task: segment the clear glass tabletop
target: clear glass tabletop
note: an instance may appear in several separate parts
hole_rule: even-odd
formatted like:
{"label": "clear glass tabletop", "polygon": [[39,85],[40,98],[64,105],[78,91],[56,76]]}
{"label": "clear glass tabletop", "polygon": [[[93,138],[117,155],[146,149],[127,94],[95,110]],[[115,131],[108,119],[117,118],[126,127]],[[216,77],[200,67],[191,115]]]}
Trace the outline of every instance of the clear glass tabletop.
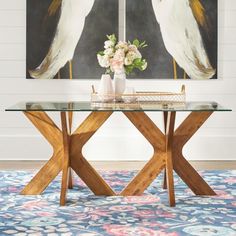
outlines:
{"label": "clear glass tabletop", "polygon": [[54,112],[67,111],[81,112],[86,111],[134,111],[192,111],[233,111],[230,109],[222,106],[216,102],[197,102],[175,103],[159,103],[155,102],[131,103],[122,103],[120,102],[104,103],[85,101],[76,101],[72,102],[21,102],[5,110],[8,111],[50,111]]}

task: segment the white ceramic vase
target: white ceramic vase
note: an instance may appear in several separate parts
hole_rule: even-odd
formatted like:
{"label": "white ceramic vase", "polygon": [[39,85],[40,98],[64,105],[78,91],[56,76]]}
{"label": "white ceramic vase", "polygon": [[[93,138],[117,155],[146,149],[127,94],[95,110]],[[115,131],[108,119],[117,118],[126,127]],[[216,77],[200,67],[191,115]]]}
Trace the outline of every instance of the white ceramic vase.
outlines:
{"label": "white ceramic vase", "polygon": [[124,71],[120,71],[122,72],[115,72],[114,75],[114,91],[116,96],[116,100],[120,100],[121,96],[124,92],[126,88],[126,75]]}
{"label": "white ceramic vase", "polygon": [[109,102],[113,100],[114,98],[114,91],[111,76],[108,74],[103,74],[101,77],[100,85],[99,86],[98,93],[99,99],[103,102]]}
{"label": "white ceramic vase", "polygon": [[[123,101],[126,103],[133,103],[137,101],[137,96],[134,96],[136,92],[134,88],[132,87],[126,87],[124,94],[127,94],[125,95],[127,96],[122,96]],[[130,96],[128,96],[126,95],[130,94]]]}

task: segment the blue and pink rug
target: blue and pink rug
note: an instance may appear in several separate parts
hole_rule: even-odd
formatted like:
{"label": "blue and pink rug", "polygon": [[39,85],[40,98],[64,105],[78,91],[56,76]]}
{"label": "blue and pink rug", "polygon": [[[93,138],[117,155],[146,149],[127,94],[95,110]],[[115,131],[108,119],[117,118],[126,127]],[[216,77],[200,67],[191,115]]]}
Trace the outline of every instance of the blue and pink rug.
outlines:
{"label": "blue and pink rug", "polygon": [[[0,172],[0,235],[36,236],[40,235],[57,236],[55,235],[68,236],[72,235],[87,236],[177,236],[191,235],[208,236],[236,236],[236,171],[209,171],[201,172],[205,179],[213,188],[218,194],[218,196],[210,197],[200,197],[194,196],[178,177],[175,177],[176,198],[177,206],[173,208],[168,207],[167,191],[161,189],[162,179],[160,175],[143,196],[135,197],[96,197],[86,188],[82,182],[77,179],[75,189],[68,192],[68,202],[66,207],[59,207],[60,177],[57,178],[44,193],[42,196],[23,196],[19,195],[20,191],[33,175],[32,173],[19,171],[11,171],[7,172]],[[103,176],[116,191],[121,191],[124,185],[131,179],[135,172],[123,172],[103,172]]]}

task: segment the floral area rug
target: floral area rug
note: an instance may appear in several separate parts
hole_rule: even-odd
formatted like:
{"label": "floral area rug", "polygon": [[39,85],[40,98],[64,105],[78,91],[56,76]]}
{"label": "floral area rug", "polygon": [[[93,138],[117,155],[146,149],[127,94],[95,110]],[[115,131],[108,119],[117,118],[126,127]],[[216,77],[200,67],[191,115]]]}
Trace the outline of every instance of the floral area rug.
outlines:
{"label": "floral area rug", "polygon": [[[59,207],[60,179],[60,175],[56,179],[41,196],[23,196],[19,194],[24,185],[31,179],[34,173],[18,171],[10,171],[8,172],[0,172],[0,235],[36,236],[40,235],[57,236],[55,235],[68,236],[72,235],[89,236],[174,236],[180,235],[219,236],[236,236],[236,171],[207,171],[201,172],[205,179],[213,188],[217,192],[218,196],[210,197],[204,197],[194,196],[184,183],[175,175],[176,202],[177,206],[172,208],[168,206],[167,191],[161,188],[162,182],[162,175],[159,176],[142,196],[132,197],[96,197],[90,191],[77,177],[74,189],[68,191],[68,202],[66,207]],[[126,171],[116,172],[108,172],[101,173],[115,191],[119,192],[135,173]]]}

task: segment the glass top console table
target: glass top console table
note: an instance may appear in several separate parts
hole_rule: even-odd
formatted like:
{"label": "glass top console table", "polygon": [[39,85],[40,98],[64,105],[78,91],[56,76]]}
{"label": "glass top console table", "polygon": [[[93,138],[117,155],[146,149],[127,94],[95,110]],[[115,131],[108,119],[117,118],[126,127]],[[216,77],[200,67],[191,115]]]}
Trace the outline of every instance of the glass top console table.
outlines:
{"label": "glass top console table", "polygon": [[[204,123],[210,116],[214,112],[232,111],[223,107],[215,102],[193,102],[178,104],[140,103],[134,104],[110,103],[69,102],[21,102],[5,110],[7,111],[22,111],[26,116],[47,140],[52,146],[54,151],[53,155],[50,159],[25,187],[21,193],[27,195],[34,195],[41,194],[59,173],[62,171],[62,177],[60,201],[61,206],[66,204],[66,193],[68,188],[73,188],[71,169],[82,179],[95,195],[100,195],[113,196],[118,195],[122,196],[141,195],[160,173],[164,169],[164,175],[163,188],[168,189],[169,201],[170,206],[175,206],[175,199],[173,169],[196,195],[215,195],[214,191],[204,180],[183,156],[182,151],[184,146]],[[153,147],[154,153],[152,157],[124,189],[119,193],[114,192],[110,186],[105,181],[89,163],[82,154],[82,149],[85,144],[112,114],[114,112],[122,112],[128,119],[142,134]],[[78,127],[72,134],[70,129],[73,112],[85,112],[91,112],[88,116]],[[164,120],[164,134],[157,126],[145,112],[162,112]],[[191,112],[183,122],[175,129],[175,120],[177,112]],[[59,128],[49,116],[46,112],[60,112],[61,120],[61,128]]]}

